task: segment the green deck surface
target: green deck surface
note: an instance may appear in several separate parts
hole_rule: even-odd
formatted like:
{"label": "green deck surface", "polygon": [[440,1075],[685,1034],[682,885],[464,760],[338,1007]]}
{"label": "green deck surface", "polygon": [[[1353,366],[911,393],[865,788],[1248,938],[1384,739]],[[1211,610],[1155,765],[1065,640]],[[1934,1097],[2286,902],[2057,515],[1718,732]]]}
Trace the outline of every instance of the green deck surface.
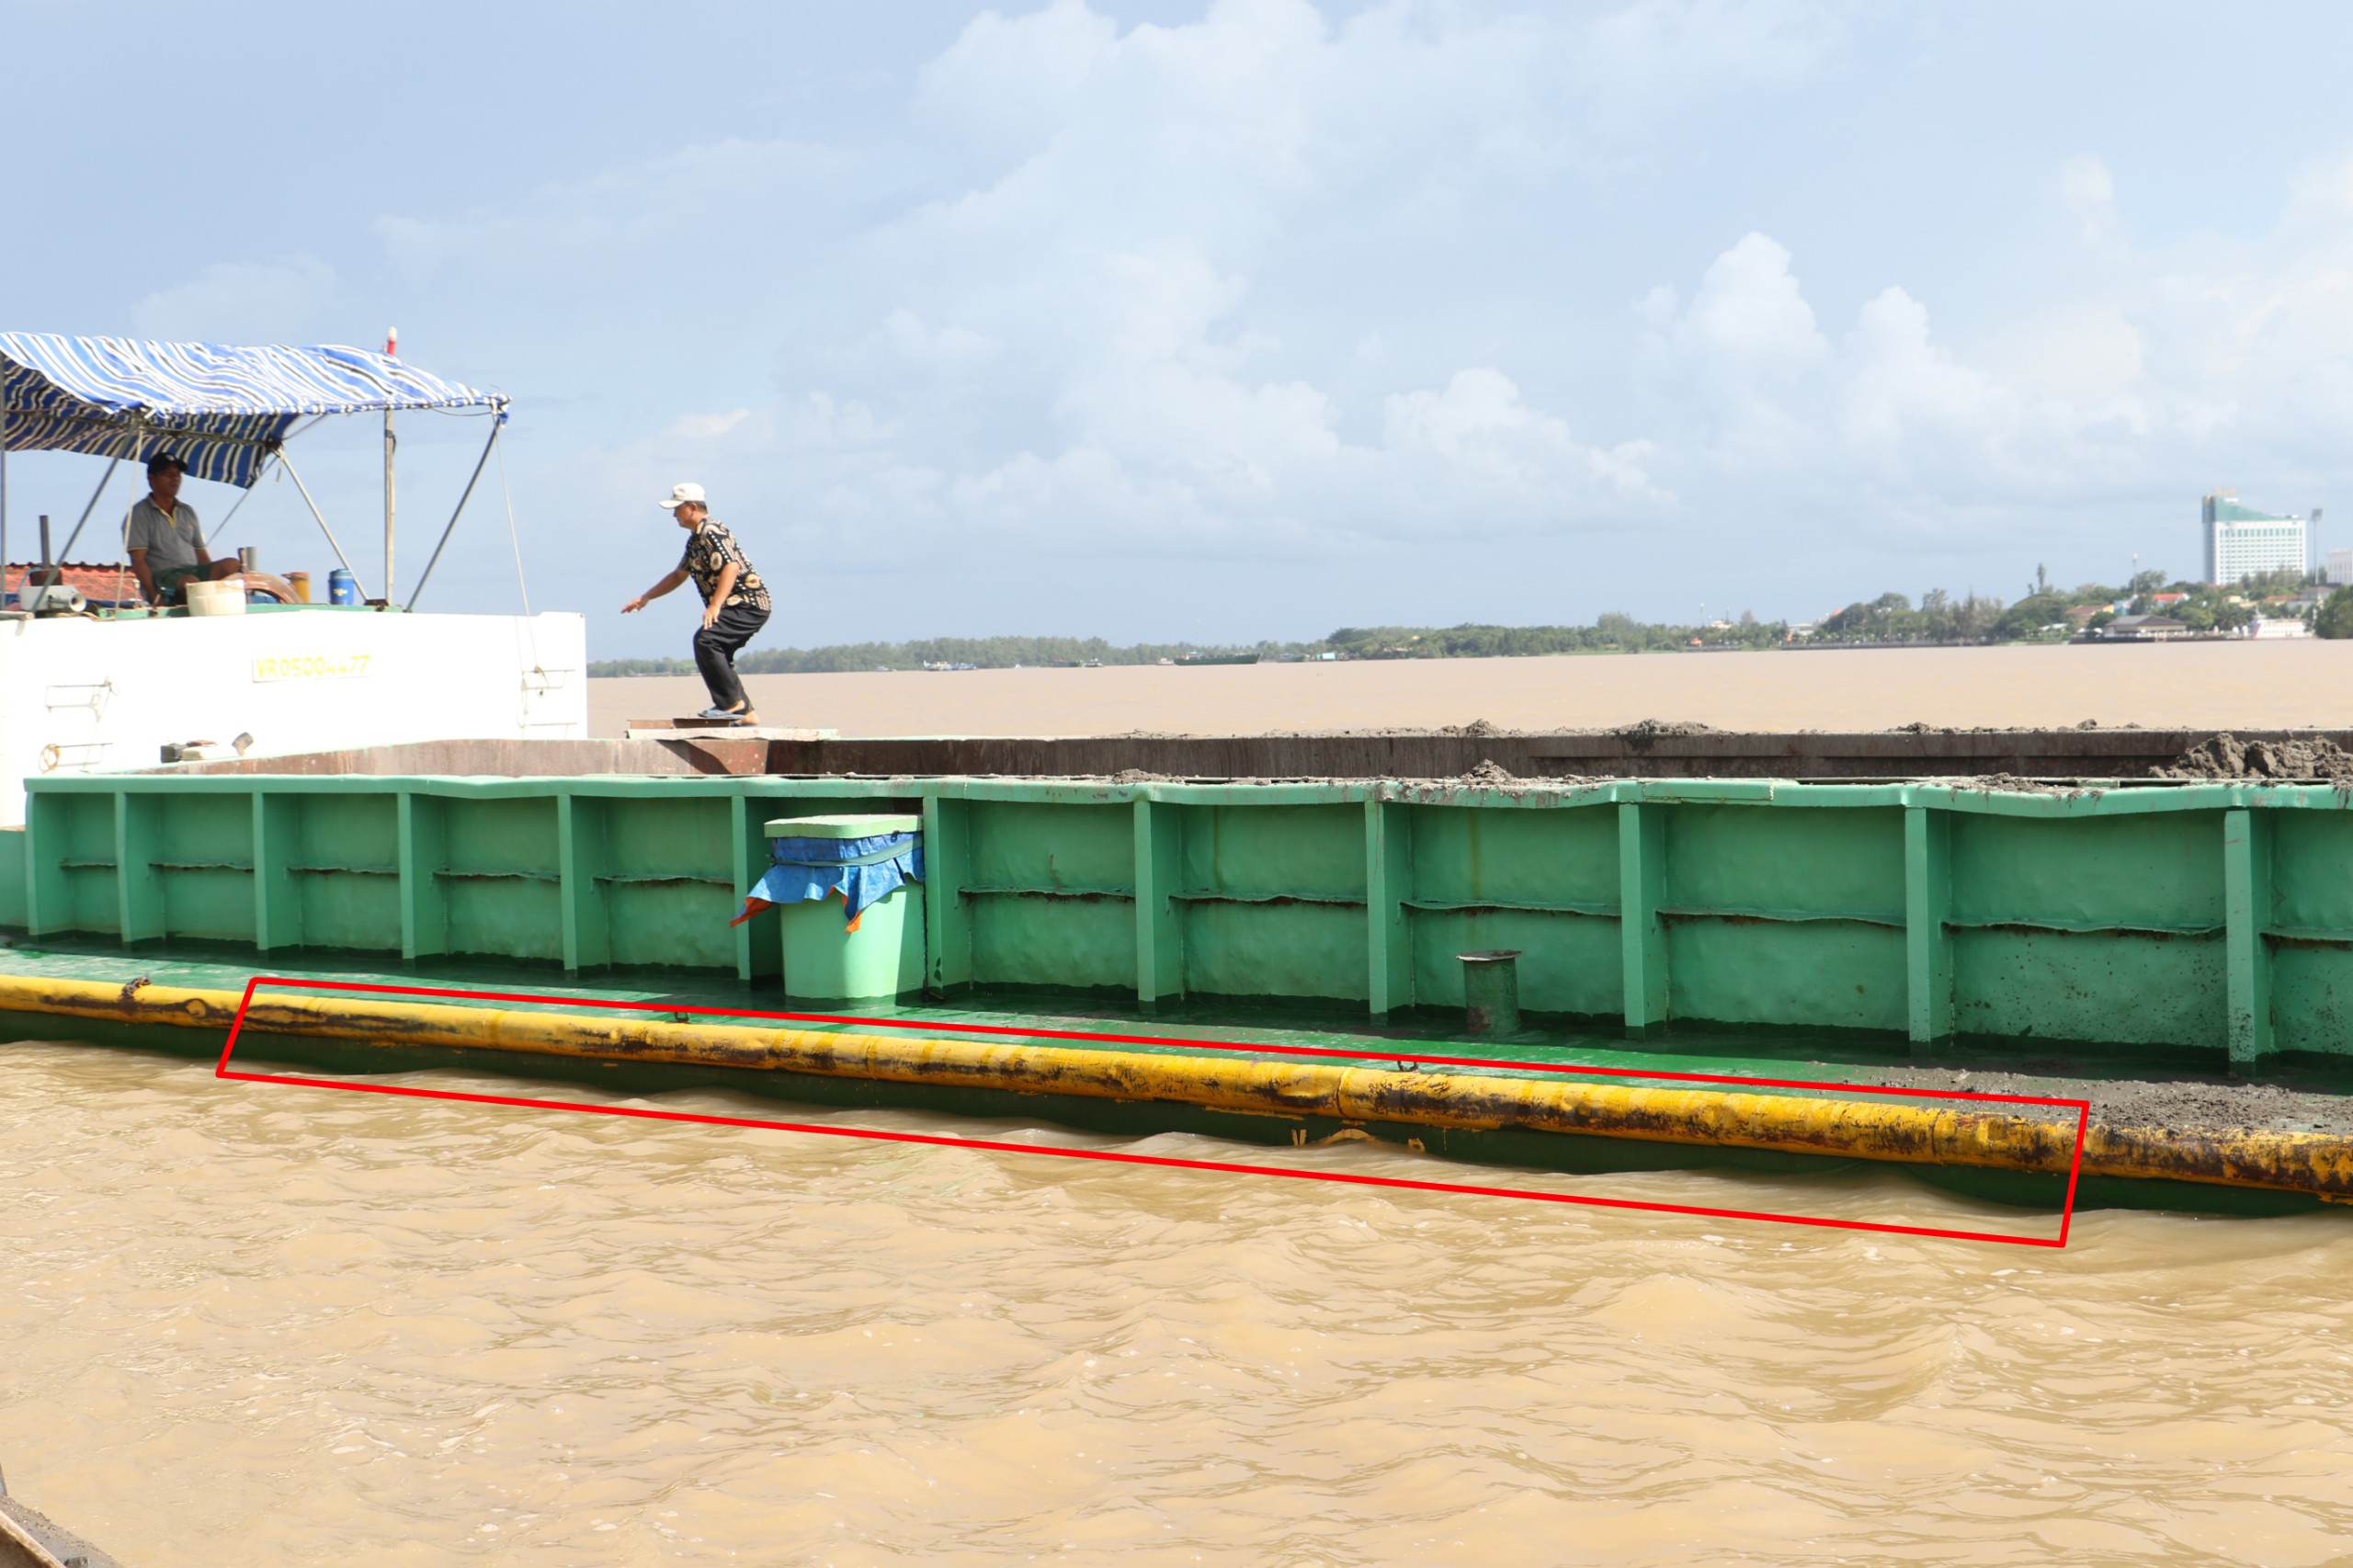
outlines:
{"label": "green deck surface", "polygon": [[[1165,1037],[1165,1041],[1074,1041],[1075,1046],[1150,1053],[1211,1049],[1248,1057],[1254,1043],[1365,1052],[1370,1065],[1393,1064],[1400,1057],[1425,1056],[1799,1080],[1836,1085],[1842,1069],[1915,1064],[1901,1040],[1878,1047],[1851,1036],[1756,1035],[1688,1028],[1639,1043],[1554,1022],[1534,1020],[1508,1040],[1449,1030],[1444,1015],[1401,1015],[1386,1025],[1345,1024],[1299,1007],[1255,1007],[1209,1000],[1164,1006],[1148,1014],[1134,1006],[1049,994],[981,994],[952,1001],[813,1006],[790,1001],[771,983],[748,984],[724,976],[608,972],[587,980],[547,967],[441,959],[430,967],[385,966],[313,953],[257,969],[246,956],[211,958],[180,949],[133,952],[74,939],[16,939],[0,950],[0,973],[78,980],[116,986],[141,978],[157,984],[240,992],[256,974],[393,986],[501,992],[562,1000],[652,1002],[688,1012],[699,1008],[765,1014],[823,1014],[853,1020],[992,1026],[1014,1031],[1070,1030]],[[2025,1071],[2052,1063],[2009,1053],[1972,1050],[1940,1054],[1938,1062]],[[449,1005],[494,1006],[506,1004],[448,998]],[[210,1030],[176,1029],[182,1034],[219,1041]],[[2124,1076],[2120,1064],[2086,1075]]]}

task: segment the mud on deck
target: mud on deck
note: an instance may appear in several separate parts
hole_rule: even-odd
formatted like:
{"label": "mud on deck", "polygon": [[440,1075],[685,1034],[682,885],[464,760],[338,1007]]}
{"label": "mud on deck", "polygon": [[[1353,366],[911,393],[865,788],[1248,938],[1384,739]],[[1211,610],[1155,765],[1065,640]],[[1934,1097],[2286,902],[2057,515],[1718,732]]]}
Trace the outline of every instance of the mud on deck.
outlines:
{"label": "mud on deck", "polygon": [[1603,731],[1513,732],[1476,723],[1450,729],[1244,735],[1141,734],[1098,737],[783,738],[716,733],[661,739],[499,741],[469,740],[178,765],[173,772],[284,775],[574,776],[595,774],[858,777],[931,776],[1301,780],[1454,779],[1487,767],[1523,780],[1597,778],[1755,778],[1854,781],[1971,778],[2159,782],[2186,777],[2328,779],[2338,758],[2353,763],[2353,730],[2217,732],[2182,729],[1955,730],[1917,727],[1879,732],[1726,732],[1694,724],[1646,723]]}

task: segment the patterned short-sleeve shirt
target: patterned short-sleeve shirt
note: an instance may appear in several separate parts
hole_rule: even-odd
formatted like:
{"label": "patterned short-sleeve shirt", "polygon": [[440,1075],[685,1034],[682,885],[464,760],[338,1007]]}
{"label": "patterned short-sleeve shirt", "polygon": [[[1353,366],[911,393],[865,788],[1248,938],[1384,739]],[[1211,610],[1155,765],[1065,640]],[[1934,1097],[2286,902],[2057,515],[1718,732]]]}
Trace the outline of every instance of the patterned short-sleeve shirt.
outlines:
{"label": "patterned short-sleeve shirt", "polygon": [[723,568],[732,562],[738,567],[738,576],[724,604],[766,611],[772,608],[768,591],[732,532],[715,517],[706,517],[688,540],[681,562],[681,567],[692,577],[706,606],[712,602]]}

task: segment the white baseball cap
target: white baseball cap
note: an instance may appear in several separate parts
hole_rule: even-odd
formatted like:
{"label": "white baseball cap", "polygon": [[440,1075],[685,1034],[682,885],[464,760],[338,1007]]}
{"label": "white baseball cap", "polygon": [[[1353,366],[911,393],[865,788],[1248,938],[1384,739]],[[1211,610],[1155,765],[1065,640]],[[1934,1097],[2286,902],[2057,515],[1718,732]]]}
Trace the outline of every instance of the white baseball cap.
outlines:
{"label": "white baseball cap", "polygon": [[694,483],[682,483],[675,485],[667,497],[657,503],[664,510],[673,510],[684,504],[707,505],[704,486]]}

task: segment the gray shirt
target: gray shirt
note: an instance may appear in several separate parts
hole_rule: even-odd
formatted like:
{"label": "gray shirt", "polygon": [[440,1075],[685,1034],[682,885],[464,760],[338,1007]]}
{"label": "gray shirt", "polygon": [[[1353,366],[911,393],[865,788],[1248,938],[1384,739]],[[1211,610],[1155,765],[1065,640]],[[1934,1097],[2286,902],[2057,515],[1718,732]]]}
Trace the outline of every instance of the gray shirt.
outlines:
{"label": "gray shirt", "polygon": [[147,564],[151,574],[176,567],[194,568],[198,563],[196,551],[208,546],[196,513],[186,501],[177,502],[168,517],[154,505],[152,497],[142,497],[131,510],[126,548],[147,551]]}

